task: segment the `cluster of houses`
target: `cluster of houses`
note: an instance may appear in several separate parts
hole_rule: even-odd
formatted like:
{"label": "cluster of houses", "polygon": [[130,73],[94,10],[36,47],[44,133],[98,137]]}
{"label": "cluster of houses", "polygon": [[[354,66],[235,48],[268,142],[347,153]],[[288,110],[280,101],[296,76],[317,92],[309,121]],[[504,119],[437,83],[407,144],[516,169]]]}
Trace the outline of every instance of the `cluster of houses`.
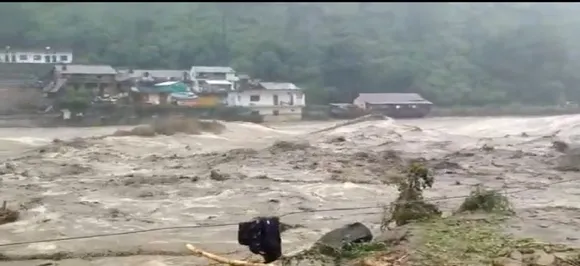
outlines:
{"label": "cluster of houses", "polygon": [[[305,105],[305,96],[303,90],[292,83],[284,82],[264,82],[252,79],[247,75],[237,73],[233,68],[225,66],[193,66],[189,69],[180,70],[115,68],[109,65],[91,65],[57,62],[43,79],[43,92],[47,98],[63,97],[67,91],[89,90],[95,97],[94,102],[101,102],[151,105],[172,105],[196,107],[214,107],[220,105],[246,107],[251,109],[253,113],[262,115],[265,120],[299,120],[302,116],[302,109]],[[72,53],[66,57],[72,59]],[[18,55],[16,59],[22,57]]]}
{"label": "cluster of houses", "polygon": [[[292,83],[286,82],[266,82],[251,78],[247,75],[236,72],[233,68],[226,66],[193,66],[189,69],[174,70],[162,69],[147,69],[115,68],[109,65],[74,64],[72,51],[55,50],[48,47],[38,50],[15,50],[8,47],[0,55],[0,63],[12,63],[9,65],[19,65],[23,64],[50,67],[50,71],[38,79],[46,98],[64,97],[68,91],[90,91],[90,95],[95,95],[93,102],[137,104],[144,105],[173,105],[195,107],[212,107],[223,105],[249,108],[253,113],[261,115],[266,120],[301,120],[306,101],[304,91]],[[380,111],[388,115],[423,116],[429,112],[432,104],[415,93],[361,93],[352,104],[331,104],[331,108],[344,111],[350,108],[356,108],[369,111]]]}

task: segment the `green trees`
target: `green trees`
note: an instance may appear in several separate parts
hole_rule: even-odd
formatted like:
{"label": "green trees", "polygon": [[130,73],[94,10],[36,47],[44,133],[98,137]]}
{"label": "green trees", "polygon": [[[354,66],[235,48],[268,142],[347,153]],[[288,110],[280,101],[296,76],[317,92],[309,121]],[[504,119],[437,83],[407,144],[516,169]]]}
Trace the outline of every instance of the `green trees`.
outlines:
{"label": "green trees", "polygon": [[439,105],[552,104],[580,100],[580,59],[580,39],[575,31],[580,24],[577,14],[580,8],[567,4],[485,3],[472,4],[456,3],[259,3],[68,3],[64,4],[32,3],[0,3],[0,45],[71,47],[75,52],[75,60],[86,63],[99,63],[146,68],[188,68],[192,65],[230,65],[238,71],[269,81],[291,81],[307,89],[309,102],[318,103],[351,101],[360,92],[418,92]]}

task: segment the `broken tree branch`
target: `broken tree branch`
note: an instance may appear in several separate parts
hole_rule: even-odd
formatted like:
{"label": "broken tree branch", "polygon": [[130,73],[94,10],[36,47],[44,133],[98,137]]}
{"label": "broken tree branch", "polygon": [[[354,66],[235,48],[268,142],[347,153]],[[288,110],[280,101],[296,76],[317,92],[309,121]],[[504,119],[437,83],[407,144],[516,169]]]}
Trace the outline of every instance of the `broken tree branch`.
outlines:
{"label": "broken tree branch", "polygon": [[219,256],[212,253],[207,252],[197,248],[190,244],[186,244],[187,249],[188,249],[194,253],[194,255],[207,258],[214,261],[225,264],[236,266],[274,266],[271,264],[255,263],[251,262],[236,260],[234,260]]}

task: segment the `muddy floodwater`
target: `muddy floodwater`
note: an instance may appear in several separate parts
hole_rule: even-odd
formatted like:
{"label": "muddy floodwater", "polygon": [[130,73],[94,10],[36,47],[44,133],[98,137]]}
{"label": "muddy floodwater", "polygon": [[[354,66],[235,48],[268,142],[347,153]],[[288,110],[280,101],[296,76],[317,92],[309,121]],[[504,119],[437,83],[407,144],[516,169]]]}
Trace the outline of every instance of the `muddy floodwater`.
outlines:
{"label": "muddy floodwater", "polygon": [[[397,189],[388,183],[389,176],[395,174],[403,159],[421,158],[435,169],[435,186],[424,195],[429,198],[468,195],[472,185],[481,184],[507,192],[513,204],[518,214],[506,228],[508,232],[580,247],[580,175],[576,172],[563,172],[553,169],[559,153],[551,148],[553,139],[576,142],[580,131],[580,115],[528,118],[505,117],[497,118],[434,118],[411,120],[379,120],[334,127],[342,122],[306,122],[272,125],[225,122],[226,130],[220,134],[184,135],[141,137],[137,136],[90,138],[110,134],[121,127],[84,128],[0,128],[0,196],[22,214],[17,222],[0,225],[0,244],[166,227],[242,222],[258,215],[284,215],[281,221],[294,227],[283,234],[283,253],[288,254],[308,247],[325,232],[348,223],[360,221],[378,232],[381,206],[395,200]],[[240,259],[248,256],[248,249],[237,244],[237,225],[219,227],[179,229],[116,236],[0,247],[0,252],[11,259],[0,265],[57,265],[44,263],[65,257],[58,265],[206,265],[204,260],[189,255],[183,244],[190,243],[212,252]],[[459,206],[461,199],[449,199],[437,203],[444,211],[451,211]],[[353,207],[349,210],[317,212],[312,210]],[[74,141],[53,143],[53,139],[69,140],[82,136]],[[572,181],[549,185],[564,180]]]}

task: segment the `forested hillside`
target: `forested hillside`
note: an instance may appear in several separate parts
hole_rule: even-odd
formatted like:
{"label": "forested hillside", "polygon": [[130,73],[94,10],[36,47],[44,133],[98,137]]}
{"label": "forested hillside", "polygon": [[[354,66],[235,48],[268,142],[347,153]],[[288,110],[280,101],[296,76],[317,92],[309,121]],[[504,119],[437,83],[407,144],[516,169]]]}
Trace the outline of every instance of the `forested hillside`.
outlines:
{"label": "forested hillside", "polygon": [[439,105],[478,105],[520,103],[525,104],[552,104],[580,100],[579,7],[576,3],[530,4],[479,3],[475,4],[451,3],[239,3],[232,4],[202,3],[2,3],[0,10],[0,44],[15,47],[70,47],[74,49],[77,61],[147,68],[188,68],[192,65],[231,65],[237,70],[268,81],[291,81],[307,89],[312,103],[351,101],[359,92],[419,92]]}

